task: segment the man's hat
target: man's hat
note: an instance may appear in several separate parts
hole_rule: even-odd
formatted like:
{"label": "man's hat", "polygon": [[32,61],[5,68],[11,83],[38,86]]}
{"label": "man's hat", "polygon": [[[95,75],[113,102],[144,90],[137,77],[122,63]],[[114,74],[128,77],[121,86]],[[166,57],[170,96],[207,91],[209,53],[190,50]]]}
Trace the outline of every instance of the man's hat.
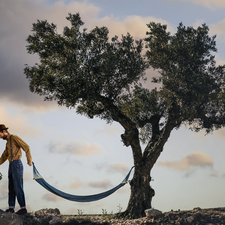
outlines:
{"label": "man's hat", "polygon": [[6,128],[4,124],[0,124],[0,130],[2,131],[3,130],[7,130],[9,128]]}

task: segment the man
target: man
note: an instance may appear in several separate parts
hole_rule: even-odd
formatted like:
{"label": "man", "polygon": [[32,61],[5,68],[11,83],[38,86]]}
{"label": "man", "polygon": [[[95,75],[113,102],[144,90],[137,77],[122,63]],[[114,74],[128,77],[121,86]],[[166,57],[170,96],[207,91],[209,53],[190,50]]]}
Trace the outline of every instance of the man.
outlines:
{"label": "man", "polygon": [[17,200],[21,208],[15,213],[18,215],[23,215],[27,213],[26,205],[25,201],[25,197],[23,189],[23,165],[21,160],[22,154],[21,148],[25,151],[28,165],[32,167],[32,159],[30,149],[29,147],[22,139],[15,135],[11,135],[8,131],[8,127],[7,129],[4,124],[0,124],[0,138],[1,138],[7,141],[5,150],[2,155],[0,159],[0,165],[2,164],[8,159],[9,163],[8,178],[8,184],[9,192],[8,199],[9,209],[5,210],[7,211],[5,212],[14,213],[15,204],[15,200],[17,197]]}

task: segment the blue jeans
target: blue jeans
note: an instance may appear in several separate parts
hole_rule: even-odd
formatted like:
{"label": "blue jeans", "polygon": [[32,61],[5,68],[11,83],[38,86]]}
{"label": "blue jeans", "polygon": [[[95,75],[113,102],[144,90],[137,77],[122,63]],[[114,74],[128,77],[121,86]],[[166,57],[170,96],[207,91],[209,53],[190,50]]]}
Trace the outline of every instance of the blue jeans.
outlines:
{"label": "blue jeans", "polygon": [[23,188],[23,165],[21,160],[19,159],[20,160],[15,160],[11,162],[10,161],[8,175],[9,182],[8,187],[9,191],[8,198],[8,203],[10,208],[15,208],[15,200],[17,196],[17,200],[20,206],[21,207],[25,207],[25,198]]}

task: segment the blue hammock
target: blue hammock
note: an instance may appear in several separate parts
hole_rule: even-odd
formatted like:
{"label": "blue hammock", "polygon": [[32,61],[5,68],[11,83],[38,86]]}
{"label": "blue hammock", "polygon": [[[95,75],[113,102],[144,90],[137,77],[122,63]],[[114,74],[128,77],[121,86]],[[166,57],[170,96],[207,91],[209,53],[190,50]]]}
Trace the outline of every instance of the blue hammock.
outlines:
{"label": "blue hammock", "polygon": [[93,195],[79,196],[68,194],[61,191],[55,188],[46,182],[41,175],[40,175],[35,166],[33,162],[33,174],[34,178],[33,179],[35,180],[46,189],[54,194],[71,201],[82,202],[90,202],[99,200],[104,198],[110,195],[123,186],[127,183],[131,172],[134,167],[134,166],[132,167],[127,175],[123,181],[117,186],[105,192]]}

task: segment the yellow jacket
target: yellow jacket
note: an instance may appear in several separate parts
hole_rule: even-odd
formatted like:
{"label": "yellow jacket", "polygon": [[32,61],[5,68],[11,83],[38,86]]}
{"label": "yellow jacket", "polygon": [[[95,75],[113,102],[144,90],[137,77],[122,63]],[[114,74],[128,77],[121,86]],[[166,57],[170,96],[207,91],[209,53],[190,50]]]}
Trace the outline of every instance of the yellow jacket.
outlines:
{"label": "yellow jacket", "polygon": [[[16,160],[21,159],[22,155],[22,153],[21,148],[25,151],[27,160],[27,163],[32,162],[32,159],[29,145],[26,144],[22,139],[15,135],[12,135],[11,139],[12,149],[13,156],[13,160]],[[7,139],[6,148],[2,154],[1,158],[0,159],[0,165],[4,163],[7,159],[11,162],[11,158],[10,143],[10,138],[11,134],[8,134]]]}

